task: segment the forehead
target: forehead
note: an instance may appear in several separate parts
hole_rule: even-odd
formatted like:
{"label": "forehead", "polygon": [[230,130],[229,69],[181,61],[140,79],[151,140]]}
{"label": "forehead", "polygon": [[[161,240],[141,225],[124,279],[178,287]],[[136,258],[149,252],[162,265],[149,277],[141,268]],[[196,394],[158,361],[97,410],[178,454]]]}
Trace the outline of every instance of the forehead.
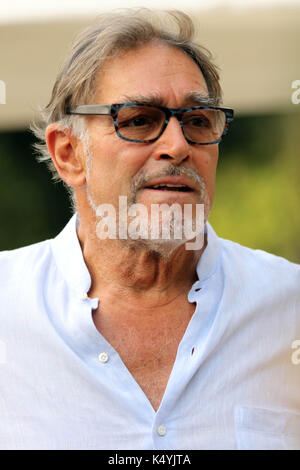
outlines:
{"label": "forehead", "polygon": [[121,53],[113,59],[108,60],[104,63],[97,80],[96,99],[96,103],[113,103],[127,101],[129,96],[156,96],[161,102],[161,104],[172,106],[180,106],[192,92],[197,92],[205,96],[208,94],[206,83],[201,70],[193,60],[180,49],[161,43],[151,43],[136,49]]}

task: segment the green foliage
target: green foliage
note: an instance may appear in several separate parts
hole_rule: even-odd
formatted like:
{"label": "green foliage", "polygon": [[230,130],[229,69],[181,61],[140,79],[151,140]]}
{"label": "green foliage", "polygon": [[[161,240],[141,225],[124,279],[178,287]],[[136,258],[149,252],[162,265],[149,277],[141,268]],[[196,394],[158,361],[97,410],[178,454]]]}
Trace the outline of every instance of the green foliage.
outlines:
{"label": "green foliage", "polygon": [[[300,165],[299,131],[300,123],[299,114],[293,115],[260,117],[257,121],[257,132],[253,131],[256,118],[240,118],[242,128],[247,129],[247,122],[252,121],[248,127],[252,130],[247,137],[247,132],[241,132],[237,125],[230,137],[230,155],[227,148],[225,139],[220,149],[220,156],[218,172],[216,182],[216,193],[214,205],[209,221],[220,236],[236,241],[241,244],[258,249],[262,249],[287,258],[294,262],[300,262],[300,191],[299,187]],[[239,134],[239,147],[235,146],[233,142],[236,134]],[[244,140],[240,140],[242,133]]]}
{"label": "green foliage", "polygon": [[0,134],[0,167],[2,182],[0,189],[0,211],[1,215],[0,238],[0,250],[15,248],[37,242],[47,238],[55,236],[68,220],[70,215],[69,204],[65,191],[61,185],[53,184],[49,173],[44,165],[38,164],[35,160],[31,146],[34,137],[28,132],[13,132]]}

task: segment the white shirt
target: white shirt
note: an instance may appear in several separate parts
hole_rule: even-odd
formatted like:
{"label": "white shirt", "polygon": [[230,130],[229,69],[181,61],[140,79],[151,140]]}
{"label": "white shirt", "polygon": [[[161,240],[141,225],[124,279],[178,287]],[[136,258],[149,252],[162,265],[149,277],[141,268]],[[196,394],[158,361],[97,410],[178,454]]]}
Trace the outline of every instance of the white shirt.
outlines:
{"label": "white shirt", "polygon": [[195,312],[180,343],[174,365],[159,409],[155,412],[147,398],[112,347],[95,328],[91,315],[99,300],[87,297],[91,281],[76,233],[76,216],[55,239],[11,251],[2,252],[0,258],[0,449],[201,449],[300,449],[300,356],[292,346],[293,341],[300,340],[300,266],[262,251],[255,251],[218,237],[207,223],[208,244],[197,266],[198,281],[191,287],[187,300],[195,303]]}

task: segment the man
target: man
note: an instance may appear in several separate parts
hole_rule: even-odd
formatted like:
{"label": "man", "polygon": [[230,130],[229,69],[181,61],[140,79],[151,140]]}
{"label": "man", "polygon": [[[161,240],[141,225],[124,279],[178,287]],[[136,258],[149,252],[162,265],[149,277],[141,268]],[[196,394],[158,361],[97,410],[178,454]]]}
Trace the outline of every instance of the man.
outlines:
{"label": "man", "polygon": [[[218,238],[207,221],[213,200],[219,143],[233,117],[232,109],[222,108],[218,74],[207,51],[192,42],[193,28],[190,18],[180,12],[169,14],[177,28],[170,31],[157,23],[158,13],[131,10],[100,17],[99,22],[81,35],[62,68],[54,87],[51,100],[44,112],[44,125],[34,131],[48,143],[43,158],[71,192],[76,212],[66,227],[55,239],[1,254],[1,339],[6,358],[1,363],[0,448],[35,449],[267,449],[300,448],[300,371],[292,344],[300,338],[300,268],[286,260]],[[157,220],[158,237],[149,236],[153,208],[161,205],[193,208],[189,216],[179,216],[178,223],[190,222],[190,234],[177,237],[175,217],[164,222],[162,212]],[[143,227],[143,236],[129,236],[129,226],[139,214],[133,208],[140,210],[135,234]],[[127,204],[127,213],[121,215],[120,202]],[[109,233],[117,236],[103,236],[105,219]],[[203,215],[204,229],[196,225]],[[105,210],[117,218],[105,218]],[[170,236],[162,236],[167,224]]]}

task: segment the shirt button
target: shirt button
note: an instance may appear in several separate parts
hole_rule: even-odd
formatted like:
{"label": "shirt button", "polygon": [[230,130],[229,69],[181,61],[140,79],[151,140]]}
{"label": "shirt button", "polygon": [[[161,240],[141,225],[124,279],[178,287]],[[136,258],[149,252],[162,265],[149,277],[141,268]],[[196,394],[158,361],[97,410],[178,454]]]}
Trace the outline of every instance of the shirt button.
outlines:
{"label": "shirt button", "polygon": [[108,357],[109,358],[107,353],[103,352],[99,354],[99,361],[102,363],[106,363],[108,361]]}
{"label": "shirt button", "polygon": [[166,432],[166,427],[164,425],[160,425],[159,427],[158,425],[157,432],[159,436],[165,436]]}

